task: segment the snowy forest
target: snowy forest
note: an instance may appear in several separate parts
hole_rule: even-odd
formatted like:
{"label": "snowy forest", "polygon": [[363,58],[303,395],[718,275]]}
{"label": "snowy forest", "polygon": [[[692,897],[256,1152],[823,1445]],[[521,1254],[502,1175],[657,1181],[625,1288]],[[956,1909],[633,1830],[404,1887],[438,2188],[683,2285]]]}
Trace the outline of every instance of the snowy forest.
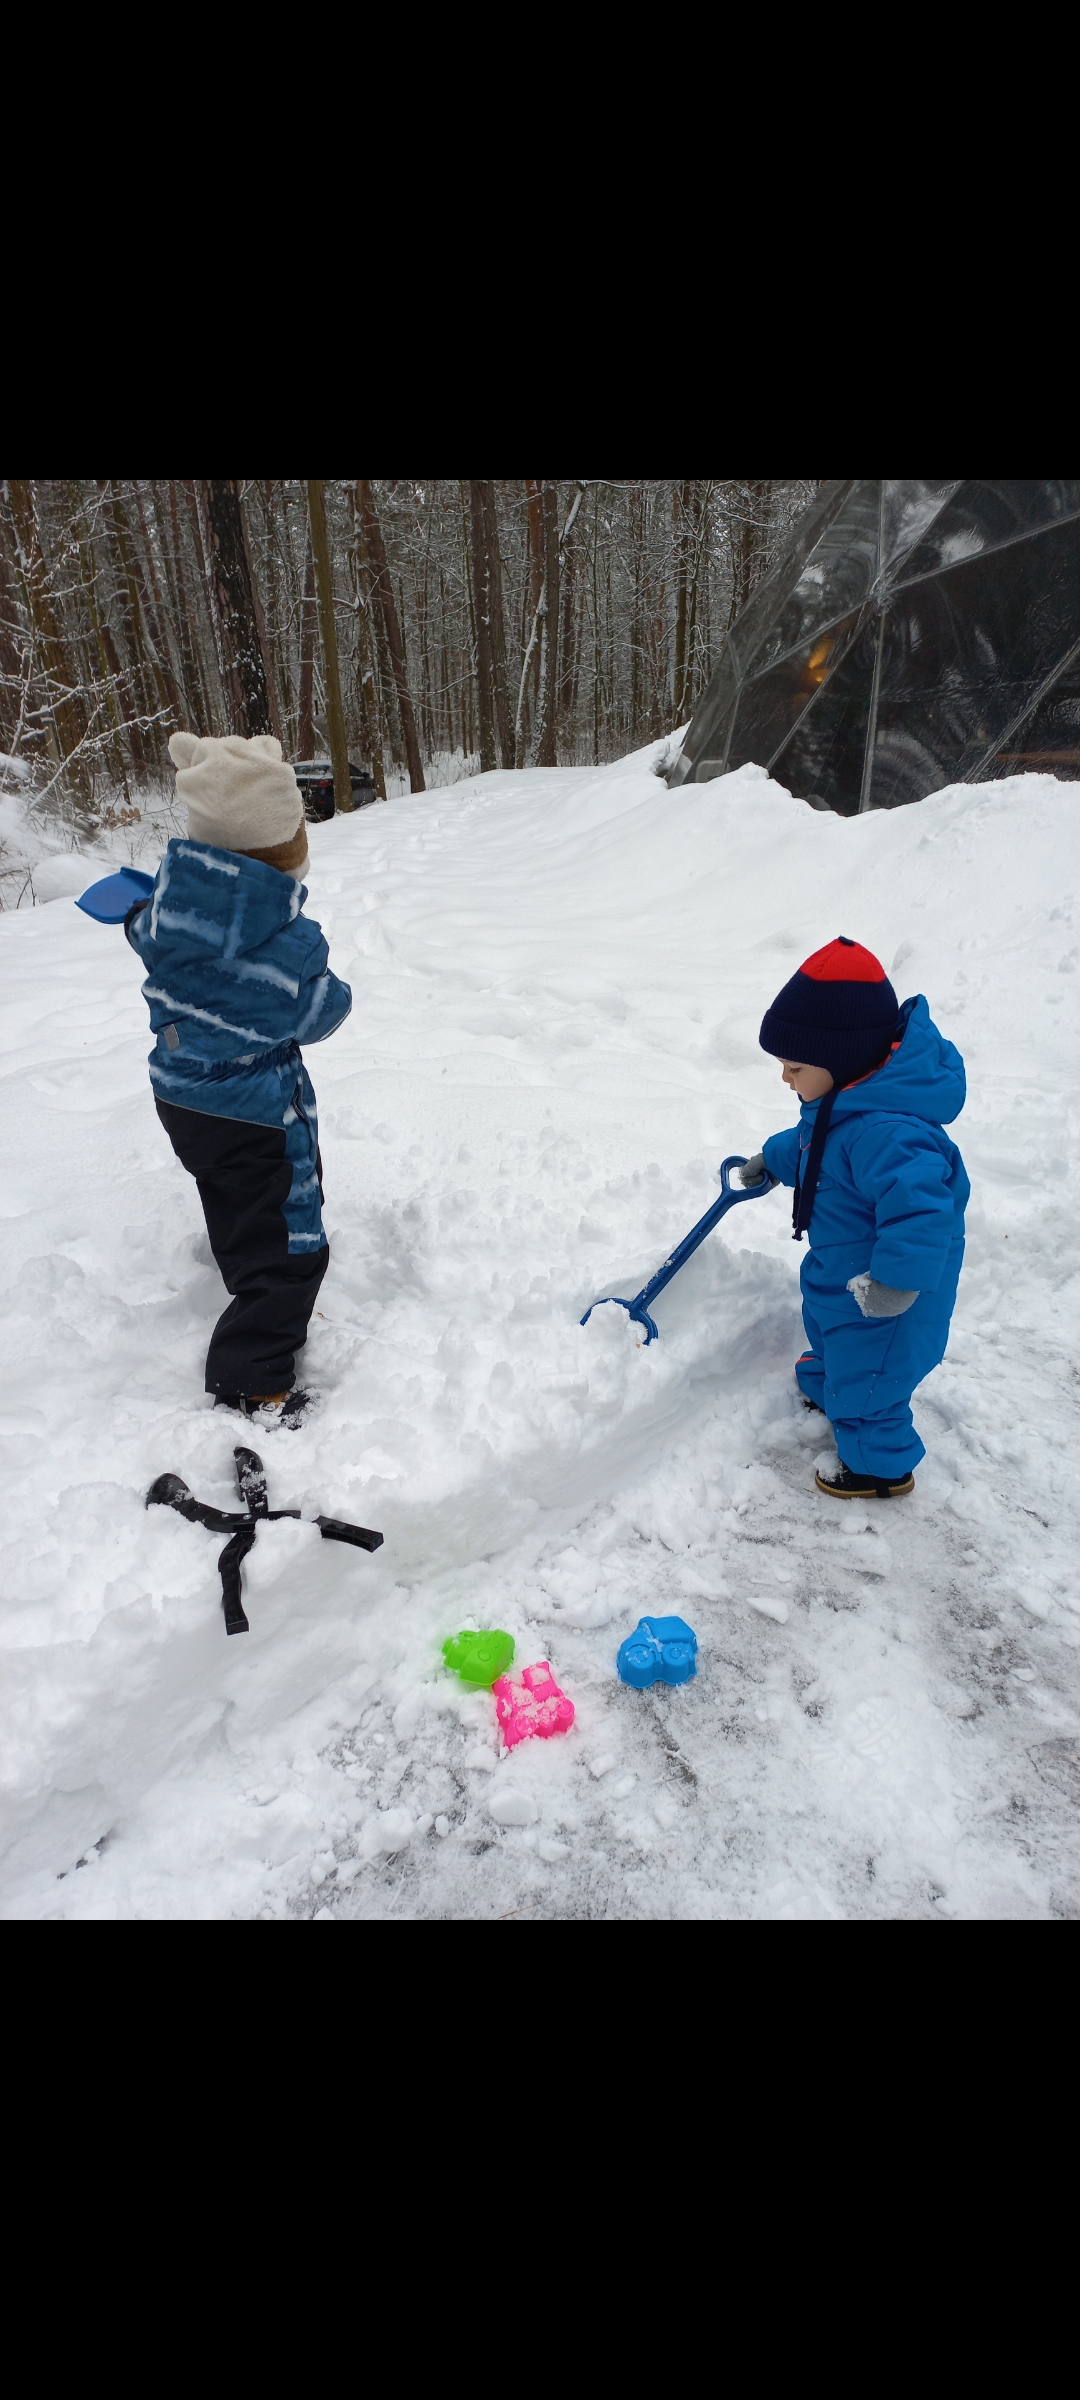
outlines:
{"label": "snowy forest", "polygon": [[[813,481],[154,481],[7,481],[0,504],[0,790],[32,782],[37,798],[83,835],[130,821],[165,775],[169,731],[276,733],[291,759],[347,755],[371,771],[378,795],[445,784],[488,768],[596,764],[612,760],[687,720],[711,673],[718,642],[773,561],[789,527],[818,488]],[[338,780],[338,806],[351,807],[347,773]]]}

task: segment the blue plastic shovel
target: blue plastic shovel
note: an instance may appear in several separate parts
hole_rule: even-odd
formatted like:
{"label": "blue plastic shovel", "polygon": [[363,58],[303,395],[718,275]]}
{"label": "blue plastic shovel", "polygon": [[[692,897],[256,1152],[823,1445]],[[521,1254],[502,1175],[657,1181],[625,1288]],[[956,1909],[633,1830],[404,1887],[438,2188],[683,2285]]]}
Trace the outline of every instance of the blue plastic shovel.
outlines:
{"label": "blue plastic shovel", "polygon": [[137,869],[125,868],[95,883],[76,900],[75,905],[100,923],[121,923],[136,902],[149,897],[154,887],[155,878]]}
{"label": "blue plastic shovel", "polygon": [[580,1321],[583,1327],[596,1306],[612,1304],[624,1307],[632,1319],[644,1327],[646,1332],[645,1346],[658,1336],[658,1329],[649,1311],[649,1304],[670,1281],[730,1208],[742,1201],[755,1199],[773,1188],[776,1179],[767,1174],[761,1183],[745,1188],[731,1189],[729,1171],[746,1163],[743,1157],[730,1156],[723,1161],[721,1171],[722,1194],[632,1301],[610,1296],[592,1304]]}

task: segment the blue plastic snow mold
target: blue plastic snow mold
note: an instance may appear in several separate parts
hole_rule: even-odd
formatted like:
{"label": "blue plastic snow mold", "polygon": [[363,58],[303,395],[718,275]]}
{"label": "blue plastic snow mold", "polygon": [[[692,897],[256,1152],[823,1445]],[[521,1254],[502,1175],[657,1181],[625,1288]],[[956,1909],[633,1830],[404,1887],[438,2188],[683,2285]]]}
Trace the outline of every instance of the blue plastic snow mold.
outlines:
{"label": "blue plastic snow mold", "polygon": [[670,1281],[729,1209],[740,1202],[757,1198],[774,1187],[776,1179],[767,1174],[760,1184],[738,1189],[730,1187],[729,1171],[746,1163],[744,1158],[732,1155],[724,1160],[720,1169],[722,1189],[721,1196],[672,1253],[642,1290],[630,1301],[612,1295],[593,1303],[579,1322],[584,1327],[596,1306],[613,1304],[624,1307],[632,1319],[645,1328],[645,1347],[658,1335],[658,1329],[649,1311],[649,1304]]}
{"label": "blue plastic snow mold", "polygon": [[95,883],[75,901],[75,905],[97,921],[105,923],[121,923],[137,901],[148,898],[154,887],[155,877],[133,868],[128,867]]}
{"label": "blue plastic snow mold", "polygon": [[638,1689],[648,1688],[658,1680],[672,1687],[682,1685],[696,1675],[697,1638],[692,1629],[678,1617],[640,1619],[637,1630],[623,1642],[618,1651],[616,1663],[619,1676],[626,1683]]}

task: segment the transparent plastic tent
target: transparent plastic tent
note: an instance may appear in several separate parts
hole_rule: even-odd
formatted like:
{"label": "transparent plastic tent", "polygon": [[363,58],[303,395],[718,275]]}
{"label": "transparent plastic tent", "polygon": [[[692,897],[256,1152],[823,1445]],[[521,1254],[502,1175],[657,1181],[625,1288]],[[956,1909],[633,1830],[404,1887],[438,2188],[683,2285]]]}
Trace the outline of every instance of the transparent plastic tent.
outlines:
{"label": "transparent plastic tent", "polygon": [[1080,778],[1080,481],[838,481],[827,484],[798,523],[787,549],[730,630],[668,783],[704,782],[753,760],[812,806],[848,815],[913,802],[949,783],[1039,771]]}

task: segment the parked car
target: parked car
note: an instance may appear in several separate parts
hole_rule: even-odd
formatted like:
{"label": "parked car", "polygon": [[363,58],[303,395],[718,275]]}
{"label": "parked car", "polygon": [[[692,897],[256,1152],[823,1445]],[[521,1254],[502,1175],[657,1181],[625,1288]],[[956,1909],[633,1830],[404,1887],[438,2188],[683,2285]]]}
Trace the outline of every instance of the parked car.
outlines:
{"label": "parked car", "polygon": [[[294,771],[301,793],[306,818],[311,822],[324,822],[335,816],[335,801],[333,769],[329,761],[323,760],[294,762]],[[355,766],[350,760],[349,767],[354,809],[375,801],[376,794],[373,776],[369,771]]]}

